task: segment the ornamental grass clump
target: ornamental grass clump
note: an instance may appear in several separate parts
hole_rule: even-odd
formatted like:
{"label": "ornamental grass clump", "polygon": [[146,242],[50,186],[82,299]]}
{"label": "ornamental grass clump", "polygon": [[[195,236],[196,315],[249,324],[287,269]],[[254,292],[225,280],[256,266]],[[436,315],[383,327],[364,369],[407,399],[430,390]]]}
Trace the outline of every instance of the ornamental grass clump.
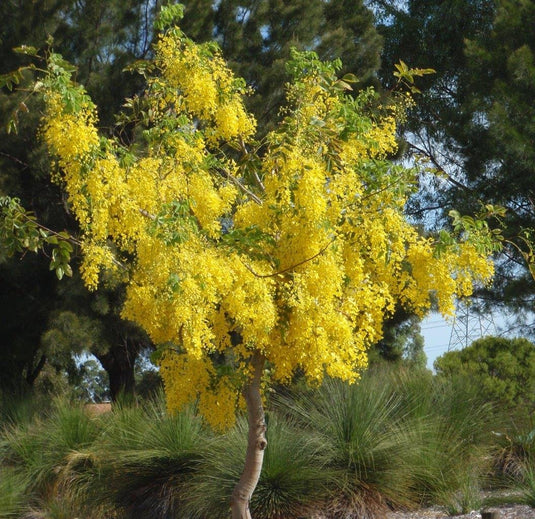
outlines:
{"label": "ornamental grass clump", "polygon": [[[296,519],[307,516],[313,510],[317,510],[325,498],[329,481],[334,475],[327,465],[330,446],[324,443],[323,439],[309,429],[303,429],[293,420],[282,416],[277,412],[269,412],[267,418],[269,426],[268,440],[271,447],[266,451],[263,470],[250,506],[254,517],[266,519]],[[246,447],[246,436],[247,424],[244,419],[239,419],[235,427],[222,436],[214,437],[205,450],[201,464],[191,483],[188,508],[191,509],[192,517],[206,518],[213,517],[228,517],[230,511],[228,497],[237,481],[243,468],[240,458]]]}
{"label": "ornamental grass clump", "polygon": [[[351,84],[358,80],[351,74],[340,77],[341,61],[322,62],[315,53],[292,51],[287,66],[286,101],[265,138],[257,139],[255,118],[246,110],[245,97],[252,93],[243,80],[232,73],[216,43],[194,43],[175,25],[183,13],[180,5],[163,6],[151,59],[131,66],[143,76],[144,89],[126,102],[119,117],[133,139],[124,142],[99,128],[98,110],[84,88],[73,81],[73,68],[57,54],[48,51],[32,91],[45,99],[41,133],[54,165],[52,179],[62,187],[69,210],[80,226],[78,236],[51,235],[15,203],[5,199],[5,229],[14,229],[14,250],[53,245],[51,266],[60,277],[73,273],[68,263],[73,243],[79,244],[81,277],[90,291],[104,284],[125,286],[121,316],[139,325],[158,347],[158,359],[170,411],[179,411],[195,402],[204,420],[216,433],[230,430],[241,410],[247,409],[248,429],[244,468],[229,497],[233,519],[251,519],[252,496],[260,479],[267,442],[263,403],[269,385],[289,384],[298,372],[314,387],[328,377],[355,384],[368,364],[367,350],[382,337],[384,322],[400,307],[423,318],[435,300],[441,314],[452,315],[456,298],[470,296],[475,283],[490,282],[494,267],[488,256],[501,245],[485,221],[453,213],[452,231],[425,237],[406,214],[405,207],[418,190],[420,171],[390,159],[397,151],[398,129],[414,102],[408,90],[415,78],[433,71],[397,66],[397,84],[389,100],[372,89],[354,93]],[[377,426],[366,416],[362,424],[379,435],[376,442],[348,418],[340,418],[339,427],[357,427],[347,439],[351,470],[374,489],[381,484],[390,497],[395,485],[386,468],[375,473],[384,483],[362,472],[369,459],[383,467],[392,448],[385,426],[393,410],[380,415]],[[8,223],[25,215],[27,237]],[[349,494],[356,483],[348,477]],[[345,447],[338,445],[334,451],[341,455]]]}
{"label": "ornamental grass clump", "polygon": [[16,519],[22,516],[23,511],[26,509],[27,501],[27,495],[30,484],[28,476],[23,472],[16,469],[5,466],[0,466],[0,519]]}
{"label": "ornamental grass clump", "polygon": [[495,439],[491,432],[496,416],[494,406],[486,401],[479,388],[468,380],[463,378],[451,379],[447,381],[425,375],[416,384],[412,374],[402,371],[393,378],[404,400],[404,417],[398,430],[406,447],[402,452],[403,463],[410,468],[410,487],[418,503],[431,503],[457,507],[462,511],[477,505],[479,492],[488,482],[492,461],[492,447]]}
{"label": "ornamental grass clump", "polygon": [[483,401],[475,388],[459,383],[444,384],[425,371],[390,370],[378,369],[365,374],[357,385],[348,385],[329,379],[315,392],[301,394],[294,398],[284,397],[277,398],[277,407],[297,421],[308,434],[316,434],[327,447],[324,451],[327,496],[319,508],[325,516],[366,517],[381,516],[390,508],[415,508],[425,503],[442,504],[453,509],[465,510],[478,504],[480,487],[486,482],[491,461],[491,443],[493,439],[488,426],[493,417],[492,408]]}
{"label": "ornamental grass clump", "polygon": [[358,384],[350,386],[335,380],[327,380],[318,391],[299,396],[296,400],[285,398],[278,401],[278,405],[293,417],[308,434],[315,434],[326,447],[324,452],[326,496],[320,508],[326,516],[365,517],[386,512],[389,504],[408,505],[412,502],[407,485],[396,460],[400,446],[396,428],[401,418],[400,407],[401,400],[383,380],[366,375]]}
{"label": "ornamental grass clump", "polygon": [[158,519],[170,517],[188,517],[182,512],[188,491],[188,484],[199,463],[202,447],[206,442],[206,432],[199,417],[190,409],[171,415],[167,413],[163,400],[159,398],[149,401],[138,407],[126,406],[117,406],[110,416],[98,418],[104,421],[101,438],[84,453],[91,462],[91,468],[78,478],[77,484],[85,487],[87,497],[103,507],[116,510],[122,517],[133,518],[140,517]]}

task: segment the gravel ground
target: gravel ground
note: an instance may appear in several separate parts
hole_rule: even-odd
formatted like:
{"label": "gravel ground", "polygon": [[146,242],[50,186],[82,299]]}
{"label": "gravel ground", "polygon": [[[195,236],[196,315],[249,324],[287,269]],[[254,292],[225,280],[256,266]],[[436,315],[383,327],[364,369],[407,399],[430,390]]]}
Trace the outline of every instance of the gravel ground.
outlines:
{"label": "gravel ground", "polygon": [[[437,506],[432,508],[424,509],[418,511],[408,512],[391,512],[386,515],[385,519],[481,519],[482,516],[480,511],[473,511],[467,514],[450,516]],[[490,511],[498,512],[499,519],[535,519],[535,509],[525,505],[504,505],[500,506],[487,507],[482,510],[492,512]]]}

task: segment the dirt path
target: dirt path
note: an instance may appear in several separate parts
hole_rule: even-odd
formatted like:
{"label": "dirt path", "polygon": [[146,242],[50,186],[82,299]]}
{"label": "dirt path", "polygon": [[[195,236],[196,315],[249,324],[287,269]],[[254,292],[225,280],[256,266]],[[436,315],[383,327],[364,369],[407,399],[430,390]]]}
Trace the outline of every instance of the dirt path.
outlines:
{"label": "dirt path", "polygon": [[[412,512],[392,512],[386,515],[385,519],[481,519],[482,516],[480,511],[474,511],[467,514],[451,516],[438,507],[434,507]],[[498,512],[499,519],[535,519],[535,509],[525,505],[504,505],[500,506],[494,506],[483,509],[486,511],[493,511]]]}

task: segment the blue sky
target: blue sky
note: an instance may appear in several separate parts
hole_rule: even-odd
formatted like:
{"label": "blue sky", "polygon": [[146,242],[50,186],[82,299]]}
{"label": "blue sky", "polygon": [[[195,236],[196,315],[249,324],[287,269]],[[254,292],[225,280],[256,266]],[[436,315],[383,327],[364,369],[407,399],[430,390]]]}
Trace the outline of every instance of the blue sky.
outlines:
{"label": "blue sky", "polygon": [[432,369],[434,360],[448,350],[453,323],[453,319],[451,322],[444,320],[440,314],[433,313],[421,322],[421,332],[424,337],[425,343],[424,348],[427,358],[427,368]]}
{"label": "blue sky", "polygon": [[[494,335],[504,335],[510,337],[522,336],[522,328],[515,325],[512,317],[502,313],[487,312],[481,317],[474,313],[460,310],[456,319],[445,320],[439,313],[433,313],[421,322],[421,331],[425,341],[424,350],[427,356],[427,367],[431,369],[436,358],[446,352],[448,348],[458,349],[483,336]],[[534,314],[526,314],[525,320],[533,326],[535,319]]]}

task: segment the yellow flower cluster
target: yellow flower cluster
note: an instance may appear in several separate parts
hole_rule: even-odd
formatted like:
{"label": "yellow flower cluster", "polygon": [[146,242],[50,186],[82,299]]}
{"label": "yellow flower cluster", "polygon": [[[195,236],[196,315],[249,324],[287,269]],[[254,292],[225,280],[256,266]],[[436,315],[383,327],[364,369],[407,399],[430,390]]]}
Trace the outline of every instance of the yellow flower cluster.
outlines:
{"label": "yellow flower cluster", "polygon": [[75,113],[68,113],[63,105],[61,96],[54,93],[48,97],[47,102],[48,116],[43,130],[46,139],[53,147],[61,158],[63,164],[72,163],[80,160],[96,146],[99,142],[98,135],[95,125],[97,119],[93,105],[87,105],[83,106]]}
{"label": "yellow flower cluster", "polygon": [[[65,186],[71,205],[83,228],[88,224],[89,214],[89,209],[86,197],[79,195],[84,189],[84,183],[81,177],[83,167],[92,151],[98,147],[99,139],[96,127],[97,117],[93,106],[88,104],[82,106],[78,112],[68,112],[63,104],[63,98],[57,93],[51,91],[47,97],[47,111],[42,130],[43,136],[48,145],[54,152],[58,158],[56,166],[64,172]],[[62,180],[55,176],[55,180]]]}
{"label": "yellow flower cluster", "polygon": [[156,46],[156,61],[163,73],[163,79],[167,86],[176,91],[175,105],[180,108],[183,104],[187,112],[210,124],[209,130],[206,135],[209,141],[232,140],[239,136],[246,139],[253,134],[256,128],[254,117],[245,110],[242,99],[247,90],[238,83],[222,58],[219,51],[210,46],[197,45],[177,32],[171,32],[160,39]]}
{"label": "yellow flower cluster", "polygon": [[290,93],[284,125],[267,137],[268,145],[257,158],[259,182],[246,183],[251,176],[213,147],[219,140],[248,139],[254,130],[254,119],[246,113],[241,98],[244,91],[223,62],[218,52],[185,39],[178,32],[169,32],[156,46],[155,77],[149,80],[147,99],[153,114],[147,146],[141,156],[122,161],[125,151],[114,141],[98,139],[93,110],[89,107],[68,114],[52,91],[44,127],[45,140],[59,161],[71,205],[84,230],[82,275],[89,288],[96,288],[102,270],[114,267],[113,250],[130,259],[123,316],[141,325],[156,344],[169,344],[160,366],[170,409],[176,409],[194,400],[214,428],[231,425],[252,352],[258,351],[267,359],[272,380],[287,382],[300,369],[312,383],[320,383],[325,374],[354,382],[367,364],[367,348],[381,338],[384,321],[398,303],[422,315],[429,309],[431,296],[436,296],[441,312],[450,314],[456,297],[469,295],[476,280],[486,281],[492,274],[492,264],[471,244],[461,244],[437,254],[432,241],[420,235],[402,212],[414,184],[414,173],[389,163],[385,157],[396,150],[395,108],[375,120],[361,111],[360,106],[316,72],[301,81]]}
{"label": "yellow flower cluster", "polygon": [[[160,372],[164,381],[165,392],[168,396],[167,405],[170,412],[176,411],[193,402],[197,403],[200,412],[215,430],[226,430],[235,423],[235,410],[239,399],[239,395],[236,389],[230,382],[228,377],[220,377],[217,381],[214,369],[210,361],[205,358],[199,359],[167,349],[160,363]],[[199,388],[209,388],[209,391],[203,391],[199,393]],[[177,373],[181,374],[177,378]]]}

